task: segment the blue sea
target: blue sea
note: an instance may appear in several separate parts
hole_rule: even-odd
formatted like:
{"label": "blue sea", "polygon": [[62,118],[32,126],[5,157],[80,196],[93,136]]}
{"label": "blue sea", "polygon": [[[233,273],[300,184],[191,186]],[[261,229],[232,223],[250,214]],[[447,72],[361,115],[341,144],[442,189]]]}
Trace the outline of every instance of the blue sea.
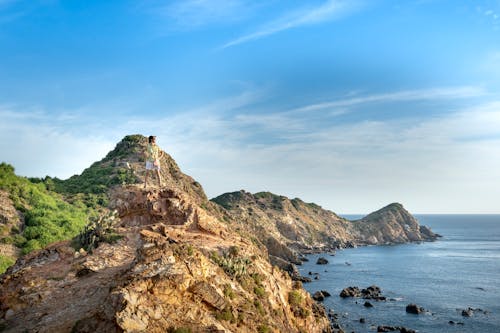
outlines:
{"label": "blue sea", "polygon": [[[309,283],[304,283],[304,287],[312,294],[319,290],[325,290],[333,294],[322,302],[327,309],[331,309],[339,315],[339,321],[346,332],[376,332],[377,325],[403,326],[421,332],[500,332],[500,215],[415,215],[420,223],[428,226],[443,237],[434,242],[386,246],[371,246],[340,250],[333,257],[327,254],[307,256],[311,260],[298,267],[303,276],[310,276],[308,272],[319,273],[319,279]],[[378,285],[389,300],[380,302],[369,300],[375,306],[371,308],[364,307],[365,300],[349,298],[343,299],[338,296],[344,287],[355,286],[365,288],[371,285]],[[414,303],[429,311],[421,315],[407,314],[405,308],[408,303]],[[483,310],[486,312],[475,311],[471,317],[462,317],[462,310],[470,307]],[[329,260],[328,265],[317,265],[316,261],[321,255]],[[344,216],[351,220],[360,216]],[[366,323],[360,323],[360,318],[365,318]]]}

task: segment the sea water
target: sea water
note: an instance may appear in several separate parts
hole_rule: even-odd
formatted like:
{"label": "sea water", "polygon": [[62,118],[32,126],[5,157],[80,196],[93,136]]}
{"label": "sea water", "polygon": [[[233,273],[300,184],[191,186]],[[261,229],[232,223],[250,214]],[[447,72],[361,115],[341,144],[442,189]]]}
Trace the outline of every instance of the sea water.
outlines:
{"label": "sea water", "polygon": [[[442,235],[437,241],[399,245],[362,247],[337,251],[336,255],[321,254],[308,256],[310,261],[298,267],[302,275],[314,278],[310,273],[319,273],[319,279],[309,283],[304,283],[304,287],[312,294],[319,290],[327,290],[332,296],[324,300],[325,307],[334,311],[339,317],[339,321],[346,332],[376,332],[377,325],[402,326],[423,332],[500,332],[500,215],[417,215],[420,224],[430,226],[433,231]],[[387,301],[368,300],[375,306],[367,309],[364,305],[365,300],[357,298],[341,299],[339,295],[342,289],[351,286],[357,286],[361,289],[375,284],[382,289],[382,295],[388,297]],[[414,303],[426,309],[426,313],[418,315],[406,313],[406,305]],[[470,307],[484,311],[475,311],[471,317],[462,317],[462,310]],[[321,256],[329,260],[328,265],[317,265],[316,260]],[[350,219],[354,219],[358,216],[345,216]],[[360,323],[360,318],[364,318],[366,323]]]}

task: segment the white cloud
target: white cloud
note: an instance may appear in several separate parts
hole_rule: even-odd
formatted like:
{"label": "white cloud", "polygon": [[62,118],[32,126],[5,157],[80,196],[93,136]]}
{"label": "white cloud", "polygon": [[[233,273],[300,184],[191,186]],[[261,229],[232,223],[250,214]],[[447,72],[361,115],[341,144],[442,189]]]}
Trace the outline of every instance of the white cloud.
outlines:
{"label": "white cloud", "polygon": [[[201,182],[210,197],[229,191],[244,189],[254,192],[264,190],[319,203],[325,207],[341,213],[367,213],[394,201],[401,201],[411,212],[498,213],[496,200],[500,195],[496,180],[500,178],[500,101],[483,102],[475,106],[447,112],[422,120],[403,118],[384,121],[361,121],[354,123],[325,122],[321,126],[308,120],[303,112],[250,113],[257,101],[266,96],[264,92],[248,91],[232,97],[217,101],[207,106],[160,118],[115,119],[113,126],[94,127],[84,122],[84,130],[77,133],[67,129],[68,122],[74,122],[76,117],[59,117],[54,122],[41,111],[19,114],[13,106],[0,107],[0,117],[5,120],[0,127],[0,148],[3,160],[12,163],[21,174],[33,176],[54,175],[61,177],[78,172],[104,156],[124,135],[133,133],[156,134],[161,147],[171,154],[183,170]],[[458,96],[475,96],[483,91],[472,88],[442,88],[357,97],[363,104],[381,103],[381,96],[386,96],[385,101],[401,100],[411,102],[418,98],[454,99]],[[94,135],[109,127],[105,136]],[[314,109],[308,112],[324,113],[324,109]],[[352,102],[345,102],[347,113]]]}
{"label": "white cloud", "polygon": [[485,94],[484,90],[478,87],[455,87],[428,89],[410,90],[388,93],[370,95],[366,96],[356,97],[313,104],[297,108],[291,111],[298,112],[302,112],[313,111],[332,108],[346,107],[363,104],[403,101],[428,100],[459,98],[467,98],[480,96]]}
{"label": "white cloud", "polygon": [[287,30],[303,26],[317,24],[336,19],[347,14],[359,6],[359,1],[329,0],[323,3],[322,5],[314,7],[306,7],[286,13],[279,18],[262,26],[254,32],[241,36],[224,44],[221,48],[226,48],[258,39]]}

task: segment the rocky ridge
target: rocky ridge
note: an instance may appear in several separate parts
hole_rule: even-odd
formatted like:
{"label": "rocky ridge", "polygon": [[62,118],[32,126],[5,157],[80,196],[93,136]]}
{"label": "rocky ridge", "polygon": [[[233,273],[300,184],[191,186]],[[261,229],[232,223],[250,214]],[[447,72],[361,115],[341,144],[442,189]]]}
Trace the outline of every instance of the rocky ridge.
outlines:
{"label": "rocky ridge", "polygon": [[[119,240],[112,243],[102,243],[91,252],[76,248],[71,241],[59,242],[20,258],[0,278],[0,326],[4,332],[162,332],[178,329],[195,332],[330,332],[330,324],[323,308],[316,303],[306,291],[285,272],[271,265],[265,248],[257,241],[233,229],[238,224],[219,206],[208,201],[200,185],[182,173],[168,155],[164,154],[162,175],[166,186],[145,189],[140,185],[117,185],[109,188],[109,208],[117,211],[118,218],[114,230]],[[132,140],[127,136],[101,163],[102,167],[127,168],[132,176],[140,178],[144,171],[139,148],[146,139]],[[133,154],[119,153],[123,149]],[[72,179],[77,184],[77,176]]]}
{"label": "rocky ridge", "polygon": [[340,248],[368,245],[395,244],[408,242],[436,240],[437,236],[427,227],[419,225],[418,221],[399,203],[391,204],[359,220],[350,221],[313,203],[306,203],[297,198],[292,199],[267,192],[262,192],[254,194],[242,190],[237,192],[226,193],[211,200],[226,209],[234,220],[238,221],[240,227],[261,240],[266,245],[272,260],[282,266],[286,265],[282,260],[294,263],[300,263],[300,253],[321,252],[330,252]]}

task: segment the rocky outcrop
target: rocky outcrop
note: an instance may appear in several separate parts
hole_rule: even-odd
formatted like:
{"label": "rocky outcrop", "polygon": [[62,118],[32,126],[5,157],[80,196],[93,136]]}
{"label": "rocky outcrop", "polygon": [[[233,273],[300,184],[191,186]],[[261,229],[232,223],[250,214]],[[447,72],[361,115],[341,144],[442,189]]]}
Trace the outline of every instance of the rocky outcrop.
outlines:
{"label": "rocky outcrop", "polygon": [[420,314],[425,312],[425,309],[413,303],[406,305],[406,311],[407,313],[416,314]]}
{"label": "rocky outcrop", "polygon": [[360,220],[352,221],[353,229],[359,244],[367,244],[371,245],[384,244],[391,244],[411,242],[428,241],[435,240],[438,236],[431,231],[428,227],[420,226],[417,220],[399,203],[394,203],[368,215]]}
{"label": "rocky outcrop", "polygon": [[[247,239],[234,232],[190,198],[188,193],[169,188],[143,190],[140,186],[127,186],[113,191],[111,202],[120,218],[115,231],[122,238],[114,244],[102,243],[91,253],[75,250],[69,242],[60,242],[20,258],[0,279],[0,323],[6,332],[32,331],[45,332],[164,332],[170,329],[184,328],[196,332],[254,332],[260,329],[287,332],[318,332],[329,331],[329,323],[326,315],[303,289],[297,289],[289,275],[271,265],[267,259],[267,254]],[[288,296],[292,291],[296,296],[292,305]]]}
{"label": "rocky outcrop", "polygon": [[339,296],[343,298],[354,297],[361,297],[364,299],[371,299],[379,301],[385,301],[386,297],[381,295],[381,289],[377,286],[375,284],[364,289],[359,290],[359,287],[350,287],[344,288],[341,292]]}
{"label": "rocky outcrop", "polygon": [[[376,212],[370,214],[361,220],[349,221],[313,203],[306,203],[299,199],[292,199],[267,192],[253,194],[243,191],[226,193],[211,200],[227,210],[232,219],[239,222],[239,227],[257,238],[266,245],[270,254],[293,263],[297,260],[297,253],[332,252],[338,248],[353,247],[359,245],[393,244],[418,241],[427,241],[436,239],[438,235],[434,234],[428,227],[420,226],[417,220],[400,204],[395,203],[387,206]],[[295,252],[291,253],[287,248]]]}

